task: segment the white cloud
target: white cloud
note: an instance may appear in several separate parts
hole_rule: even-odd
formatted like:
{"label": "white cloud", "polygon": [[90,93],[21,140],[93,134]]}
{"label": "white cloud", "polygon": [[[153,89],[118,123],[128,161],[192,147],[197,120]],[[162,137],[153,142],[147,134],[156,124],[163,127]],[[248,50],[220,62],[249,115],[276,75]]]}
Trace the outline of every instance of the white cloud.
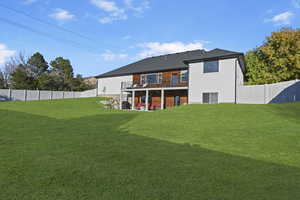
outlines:
{"label": "white cloud", "polygon": [[292,0],[292,5],[296,8],[300,8],[300,0]]}
{"label": "white cloud", "polygon": [[272,22],[276,25],[289,25],[291,22],[291,20],[294,15],[295,14],[289,11],[286,12],[282,13],[281,13],[272,17],[271,19],[265,19],[265,22]]}
{"label": "white cloud", "polygon": [[56,9],[54,13],[50,14],[50,18],[51,17],[57,20],[62,21],[66,21],[71,20],[75,18],[75,15],[71,14],[68,10],[57,8],[59,9]]}
{"label": "white cloud", "polygon": [[15,53],[15,51],[13,50],[9,50],[6,46],[6,45],[0,43],[0,65],[4,64],[6,60],[6,58],[7,58],[14,55]]}
{"label": "white cloud", "polygon": [[181,52],[199,49],[204,49],[204,44],[208,42],[203,42],[185,43],[181,42],[177,41],[178,42],[163,43],[155,42],[151,42],[137,45],[142,48],[144,49],[139,53],[139,57],[146,57],[159,55],[173,53]]}
{"label": "white cloud", "polygon": [[106,0],[91,0],[90,2],[97,7],[107,13],[108,13],[108,16],[103,17],[99,19],[100,23],[106,24],[107,23],[111,23],[112,21],[119,20],[126,20],[127,18],[127,16],[124,9],[118,7],[115,2]]}
{"label": "white cloud", "polygon": [[144,0],[140,1],[138,5],[134,4],[134,0],[124,0],[124,6],[122,7],[118,6],[115,2],[116,1],[106,0],[90,0],[90,3],[97,7],[101,10],[105,12],[107,15],[99,19],[99,22],[105,24],[110,23],[114,21],[121,20],[127,20],[128,18],[128,11],[132,11],[136,13],[142,13],[145,9],[149,8],[149,2],[148,0]]}
{"label": "white cloud", "polygon": [[127,8],[141,13],[142,12],[146,9],[150,8],[150,2],[147,0],[140,1],[142,2],[138,5],[135,5],[134,2],[134,0],[124,0],[124,2]]}
{"label": "white cloud", "polygon": [[110,51],[106,51],[106,52],[101,54],[101,56],[104,60],[108,61],[112,61],[114,60],[127,58],[129,56],[126,54],[121,54],[123,53],[120,54],[114,53]]}

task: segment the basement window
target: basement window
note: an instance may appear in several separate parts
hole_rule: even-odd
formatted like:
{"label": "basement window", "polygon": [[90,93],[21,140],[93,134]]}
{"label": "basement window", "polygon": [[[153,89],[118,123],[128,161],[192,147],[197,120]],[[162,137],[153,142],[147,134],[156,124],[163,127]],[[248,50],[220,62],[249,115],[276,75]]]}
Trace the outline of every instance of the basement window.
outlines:
{"label": "basement window", "polygon": [[203,103],[206,104],[214,104],[218,103],[218,93],[203,93],[202,98],[203,96]]}

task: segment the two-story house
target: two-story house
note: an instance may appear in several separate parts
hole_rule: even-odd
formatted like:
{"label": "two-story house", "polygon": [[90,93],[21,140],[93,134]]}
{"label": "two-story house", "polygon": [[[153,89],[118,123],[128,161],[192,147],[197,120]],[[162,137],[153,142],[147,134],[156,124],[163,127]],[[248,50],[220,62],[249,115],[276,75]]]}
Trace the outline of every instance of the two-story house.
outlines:
{"label": "two-story house", "polygon": [[243,53],[235,52],[219,49],[215,49],[210,51],[201,50],[197,50],[152,57],[147,58],[95,77],[98,79],[98,96],[121,96],[123,108],[126,104],[133,109],[163,109],[184,104],[205,103],[235,103],[237,94],[237,86],[243,84],[245,68]]}

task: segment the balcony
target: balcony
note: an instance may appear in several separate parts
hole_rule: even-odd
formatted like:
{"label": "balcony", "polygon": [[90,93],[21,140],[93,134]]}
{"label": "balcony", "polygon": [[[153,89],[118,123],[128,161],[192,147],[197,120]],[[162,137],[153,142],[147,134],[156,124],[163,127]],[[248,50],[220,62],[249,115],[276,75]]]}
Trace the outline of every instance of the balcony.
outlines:
{"label": "balcony", "polygon": [[143,83],[131,82],[122,82],[121,87],[121,88],[124,92],[124,90],[141,89],[156,88],[176,88],[181,87],[183,88],[188,87],[188,81],[185,81],[183,82],[178,79],[179,80],[166,79],[162,79],[160,83]]}

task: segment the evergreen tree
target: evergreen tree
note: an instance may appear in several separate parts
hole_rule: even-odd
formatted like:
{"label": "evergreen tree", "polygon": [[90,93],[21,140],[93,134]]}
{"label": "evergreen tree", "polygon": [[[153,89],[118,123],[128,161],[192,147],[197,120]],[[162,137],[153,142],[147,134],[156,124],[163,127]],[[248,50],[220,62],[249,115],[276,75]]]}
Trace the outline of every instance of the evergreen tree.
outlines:
{"label": "evergreen tree", "polygon": [[73,68],[70,61],[61,57],[59,57],[50,63],[51,67],[52,66],[51,74],[54,76],[56,76],[56,81],[60,82],[59,83],[59,87],[58,89],[72,90],[72,83],[74,74],[73,73]]}
{"label": "evergreen tree", "polygon": [[12,87],[15,89],[35,89],[35,86],[33,77],[29,75],[27,70],[27,66],[22,65],[20,64],[15,70],[12,74],[11,78],[12,80]]}
{"label": "evergreen tree", "polygon": [[78,74],[73,80],[72,86],[72,90],[75,91],[82,91],[86,90],[91,89],[91,86],[84,82],[84,80],[81,75]]}

